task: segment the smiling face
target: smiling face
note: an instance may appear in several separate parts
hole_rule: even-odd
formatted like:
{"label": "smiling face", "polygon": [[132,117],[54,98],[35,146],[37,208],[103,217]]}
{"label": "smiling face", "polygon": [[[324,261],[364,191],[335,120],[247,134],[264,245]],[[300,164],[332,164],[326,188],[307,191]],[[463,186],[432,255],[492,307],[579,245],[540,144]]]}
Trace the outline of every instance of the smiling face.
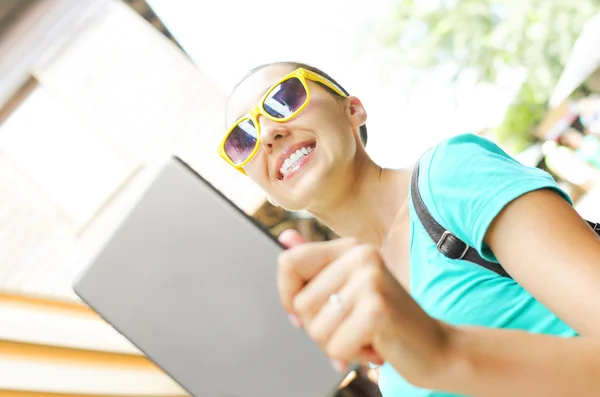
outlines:
{"label": "smiling face", "polygon": [[[281,206],[289,210],[309,210],[320,207],[351,181],[353,164],[357,154],[363,149],[359,136],[359,128],[366,122],[366,113],[359,100],[354,97],[343,98],[332,93],[318,83],[307,80],[311,98],[307,106],[294,117],[286,122],[275,122],[259,114],[258,119],[261,128],[260,135],[261,143],[257,154],[244,168],[247,175]],[[271,86],[289,73],[296,69],[294,65],[278,64],[260,69],[241,83],[230,98],[227,115],[228,125],[232,124],[240,117],[252,109]]]}

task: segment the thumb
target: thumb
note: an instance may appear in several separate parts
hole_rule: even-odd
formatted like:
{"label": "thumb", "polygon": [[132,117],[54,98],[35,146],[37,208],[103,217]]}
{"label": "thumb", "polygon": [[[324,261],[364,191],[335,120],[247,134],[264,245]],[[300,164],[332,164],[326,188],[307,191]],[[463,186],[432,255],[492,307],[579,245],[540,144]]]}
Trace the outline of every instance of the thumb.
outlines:
{"label": "thumb", "polygon": [[289,229],[284,231],[280,234],[278,239],[285,247],[289,248],[306,243],[307,241],[299,232],[293,229]]}

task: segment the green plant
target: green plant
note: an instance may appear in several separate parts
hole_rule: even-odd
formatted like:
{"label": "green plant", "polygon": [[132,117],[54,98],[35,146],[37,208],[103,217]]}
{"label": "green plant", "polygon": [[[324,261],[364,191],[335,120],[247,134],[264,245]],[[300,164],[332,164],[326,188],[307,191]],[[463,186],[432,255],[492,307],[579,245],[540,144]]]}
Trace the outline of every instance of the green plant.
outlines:
{"label": "green plant", "polygon": [[500,143],[510,144],[516,151],[525,148],[531,139],[531,130],[543,116],[550,96],[565,65],[572,48],[585,22],[599,10],[600,0],[397,0],[392,12],[384,23],[381,33],[385,44],[397,50],[403,60],[418,68],[428,68],[446,64],[453,65],[457,71],[454,79],[466,72],[474,74],[478,80],[496,83],[504,71],[519,70],[524,72],[524,82],[506,114],[504,122],[495,131]]}

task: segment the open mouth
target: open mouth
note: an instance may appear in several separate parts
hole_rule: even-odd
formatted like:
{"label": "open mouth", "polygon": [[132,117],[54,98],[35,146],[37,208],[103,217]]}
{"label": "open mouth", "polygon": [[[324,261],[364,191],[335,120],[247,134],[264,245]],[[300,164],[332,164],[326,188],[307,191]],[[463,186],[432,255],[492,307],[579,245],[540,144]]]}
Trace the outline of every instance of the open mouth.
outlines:
{"label": "open mouth", "polygon": [[308,160],[311,156],[316,146],[316,141],[305,143],[293,148],[281,162],[277,175],[278,180],[283,180],[288,179],[298,172]]}

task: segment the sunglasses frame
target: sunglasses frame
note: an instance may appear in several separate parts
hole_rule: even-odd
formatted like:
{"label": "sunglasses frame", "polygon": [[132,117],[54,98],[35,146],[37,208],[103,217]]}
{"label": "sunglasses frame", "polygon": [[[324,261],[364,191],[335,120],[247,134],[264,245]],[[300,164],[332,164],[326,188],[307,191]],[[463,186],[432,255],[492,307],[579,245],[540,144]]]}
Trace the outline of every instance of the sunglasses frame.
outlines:
{"label": "sunglasses frame", "polygon": [[[227,132],[220,144],[217,151],[220,156],[229,164],[245,175],[246,173],[243,168],[247,164],[254,158],[260,148],[261,141],[260,136],[261,127],[258,118],[259,114],[273,121],[280,123],[286,122],[298,115],[310,102],[311,97],[311,93],[307,83],[307,79],[321,84],[332,90],[337,94],[344,98],[348,96],[343,92],[341,88],[326,78],[318,74],[304,68],[298,68],[281,79],[272,85],[262,97],[258,104],[245,115],[239,118]],[[302,105],[292,114],[283,118],[277,118],[267,113],[264,108],[264,102],[277,86],[292,78],[297,78],[303,86],[307,94],[306,99]],[[242,122],[248,120],[254,124],[257,134],[255,148],[245,161],[239,164],[234,163],[229,157],[225,151],[225,143],[234,129]]]}

